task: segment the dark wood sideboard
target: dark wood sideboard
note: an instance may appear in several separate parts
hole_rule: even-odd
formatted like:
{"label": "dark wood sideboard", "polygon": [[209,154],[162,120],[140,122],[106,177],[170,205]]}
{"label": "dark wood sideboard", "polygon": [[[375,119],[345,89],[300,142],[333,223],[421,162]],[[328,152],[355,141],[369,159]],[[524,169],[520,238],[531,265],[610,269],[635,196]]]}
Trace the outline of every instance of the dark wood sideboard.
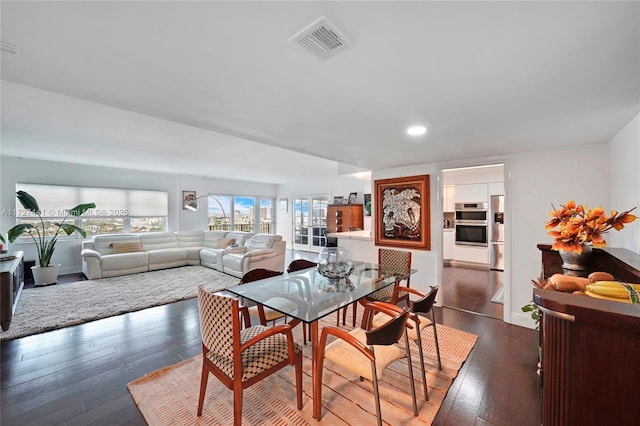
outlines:
{"label": "dark wood sideboard", "polygon": [[3,331],[8,331],[15,307],[17,303],[24,284],[24,267],[23,252],[19,251],[11,254],[13,258],[0,261],[0,324]]}
{"label": "dark wood sideboard", "polygon": [[[543,425],[640,425],[640,410],[637,400],[637,389],[640,382],[640,306],[546,290],[534,289],[534,301],[543,312],[540,330],[542,354],[542,421]],[[591,270],[609,272],[619,280],[640,283],[640,255],[625,249],[607,248],[594,251]],[[539,245],[542,255],[542,276],[546,277],[561,271],[559,253],[550,250],[550,246]]]}

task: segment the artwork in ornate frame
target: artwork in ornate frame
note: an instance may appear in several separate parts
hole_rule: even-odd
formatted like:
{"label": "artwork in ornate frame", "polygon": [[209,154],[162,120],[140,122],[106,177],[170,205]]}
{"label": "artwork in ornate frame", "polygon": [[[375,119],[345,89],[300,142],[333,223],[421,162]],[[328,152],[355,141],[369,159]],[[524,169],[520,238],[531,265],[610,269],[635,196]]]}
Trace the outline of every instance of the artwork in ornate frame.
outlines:
{"label": "artwork in ornate frame", "polygon": [[430,182],[429,175],[414,176],[377,180],[375,182],[375,243],[377,245],[411,249],[430,250]]}

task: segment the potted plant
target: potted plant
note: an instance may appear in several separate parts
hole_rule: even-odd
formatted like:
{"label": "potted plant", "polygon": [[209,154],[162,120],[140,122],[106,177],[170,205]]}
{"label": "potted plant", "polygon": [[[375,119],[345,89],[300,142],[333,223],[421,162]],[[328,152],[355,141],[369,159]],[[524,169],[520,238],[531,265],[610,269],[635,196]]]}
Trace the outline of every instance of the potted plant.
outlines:
{"label": "potted plant", "polygon": [[70,235],[77,231],[85,238],[87,233],[82,229],[72,224],[65,223],[69,216],[77,217],[83,214],[90,209],[95,208],[95,203],[81,204],[67,211],[62,221],[54,223],[55,229],[52,235],[47,235],[47,232],[44,219],[42,217],[40,208],[35,198],[25,191],[17,191],[16,194],[23,208],[37,215],[41,224],[35,225],[27,223],[17,224],[8,231],[7,235],[10,242],[13,242],[25,233],[29,235],[35,244],[38,258],[38,263],[30,269],[32,269],[35,285],[42,285],[53,284],[56,282],[60,264],[51,264],[51,258],[54,252],[58,237],[63,231],[66,235]]}

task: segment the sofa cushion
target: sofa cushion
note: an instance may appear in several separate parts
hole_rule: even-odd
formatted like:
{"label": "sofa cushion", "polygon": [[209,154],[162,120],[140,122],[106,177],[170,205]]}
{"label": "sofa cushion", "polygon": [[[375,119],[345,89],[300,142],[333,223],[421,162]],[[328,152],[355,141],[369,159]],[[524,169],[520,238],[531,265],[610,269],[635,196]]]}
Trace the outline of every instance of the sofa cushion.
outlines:
{"label": "sofa cushion", "polygon": [[214,248],[221,249],[222,249],[234,244],[235,243],[235,239],[233,238],[223,238],[217,242]]}
{"label": "sofa cushion", "polygon": [[131,241],[127,242],[113,242],[112,245],[114,254],[116,254],[142,252],[142,245],[140,241]]}
{"label": "sofa cushion", "polygon": [[283,237],[279,235],[260,234],[256,234],[249,239],[246,243],[247,251],[258,250],[262,249],[271,248],[276,241],[280,241]]}
{"label": "sofa cushion", "polygon": [[158,233],[139,234],[140,240],[142,243],[144,250],[148,252],[148,251],[164,249],[177,248],[177,238],[174,232],[160,232]]}
{"label": "sofa cushion", "polygon": [[177,247],[202,247],[203,245],[204,231],[178,231],[175,233],[177,240]]}
{"label": "sofa cushion", "polygon": [[113,254],[113,242],[139,242],[140,240],[138,235],[132,234],[114,234],[112,235],[98,235],[93,238],[93,247],[88,247],[93,249],[102,255]]}
{"label": "sofa cushion", "polygon": [[153,270],[187,265],[187,248],[170,248],[168,249],[164,249],[148,251],[149,259],[149,270]]}
{"label": "sofa cushion", "polygon": [[102,256],[101,265],[103,273],[107,271],[134,270],[147,270],[148,262],[148,253],[144,252],[140,252],[136,253],[130,253],[106,255]]}
{"label": "sofa cushion", "polygon": [[228,234],[228,231],[206,231],[204,233],[202,247],[209,248],[216,248],[216,244]]}

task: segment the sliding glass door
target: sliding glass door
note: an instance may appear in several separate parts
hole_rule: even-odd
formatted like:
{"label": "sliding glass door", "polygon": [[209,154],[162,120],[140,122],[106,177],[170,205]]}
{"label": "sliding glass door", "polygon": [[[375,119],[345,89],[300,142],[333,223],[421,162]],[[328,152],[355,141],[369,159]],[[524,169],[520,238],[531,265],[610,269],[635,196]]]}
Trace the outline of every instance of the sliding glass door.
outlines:
{"label": "sliding glass door", "polygon": [[329,194],[323,194],[321,195],[311,195],[295,196],[293,199],[293,249],[300,250],[318,252],[326,245],[326,228],[327,210]]}

